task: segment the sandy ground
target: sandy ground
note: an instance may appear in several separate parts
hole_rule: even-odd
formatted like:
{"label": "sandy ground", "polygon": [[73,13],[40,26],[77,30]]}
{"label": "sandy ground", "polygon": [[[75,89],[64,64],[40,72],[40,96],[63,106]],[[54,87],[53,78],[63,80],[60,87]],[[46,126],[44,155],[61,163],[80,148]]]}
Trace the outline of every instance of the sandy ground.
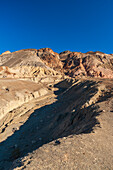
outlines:
{"label": "sandy ground", "polygon": [[55,87],[59,88],[59,91],[53,92],[43,97],[38,100],[36,99],[31,101],[12,111],[12,115],[8,120],[4,118],[4,123],[7,124],[0,135],[1,142],[0,145],[0,170],[15,169],[27,169],[29,170],[36,169],[94,169],[101,170],[106,169],[113,170],[113,104],[112,91],[113,87],[112,80],[97,80],[93,80],[88,80],[78,81],[74,83],[67,83],[63,82],[56,85]]}

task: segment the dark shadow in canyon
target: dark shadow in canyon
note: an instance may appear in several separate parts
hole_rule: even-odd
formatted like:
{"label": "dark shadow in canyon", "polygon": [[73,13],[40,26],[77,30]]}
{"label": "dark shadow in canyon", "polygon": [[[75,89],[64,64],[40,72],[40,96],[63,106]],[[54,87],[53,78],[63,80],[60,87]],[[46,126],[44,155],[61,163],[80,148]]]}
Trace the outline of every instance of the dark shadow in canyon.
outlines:
{"label": "dark shadow in canyon", "polygon": [[85,103],[89,101],[94,94],[96,93],[98,89],[97,90],[98,83],[97,83],[93,81],[86,80],[86,81],[78,83],[78,84],[73,86],[66,91],[65,90],[67,89],[62,87],[67,87],[71,85],[67,85],[65,81],[57,84],[54,86],[59,88],[60,89],[54,93],[58,94],[57,98],[57,101],[49,105],[47,105],[38,109],[34,111],[26,122],[21,126],[19,130],[15,132],[12,136],[9,137],[4,141],[0,143],[0,170],[6,169],[10,169],[9,168],[14,160],[20,157],[26,156],[27,154],[32,152],[34,151],[43,145],[50,142],[54,140],[58,140],[60,138],[75,134],[77,135],[83,133],[90,133],[93,131],[93,127],[97,124],[99,125],[99,123],[96,117],[97,116],[101,113],[101,111],[97,105],[93,104],[92,104],[87,107],[82,107]]}

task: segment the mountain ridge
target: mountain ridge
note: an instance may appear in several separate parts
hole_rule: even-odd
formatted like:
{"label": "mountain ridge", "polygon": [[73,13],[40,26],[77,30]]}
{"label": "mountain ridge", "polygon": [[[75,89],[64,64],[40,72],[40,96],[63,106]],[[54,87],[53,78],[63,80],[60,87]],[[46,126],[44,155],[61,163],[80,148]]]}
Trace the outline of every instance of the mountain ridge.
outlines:
{"label": "mountain ridge", "polygon": [[113,55],[111,54],[106,54],[102,52],[97,51],[95,52],[90,51],[86,53],[77,52],[65,51],[58,54],[51,49],[49,48],[42,48],[40,49],[25,49],[17,51],[11,53],[7,52],[4,54],[3,52],[0,56],[0,66],[6,66],[10,68],[26,66],[32,66],[37,67],[37,66],[41,67],[50,68],[57,71],[61,72],[71,77],[76,77],[74,78],[83,77],[96,77],[109,78],[113,78]]}

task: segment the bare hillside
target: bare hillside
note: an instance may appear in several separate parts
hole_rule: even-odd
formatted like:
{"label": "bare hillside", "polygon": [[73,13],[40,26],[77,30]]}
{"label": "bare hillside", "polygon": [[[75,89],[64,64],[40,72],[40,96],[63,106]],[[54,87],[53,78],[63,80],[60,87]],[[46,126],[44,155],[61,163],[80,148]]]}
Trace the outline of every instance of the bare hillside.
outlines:
{"label": "bare hillside", "polygon": [[[23,77],[34,76],[38,76],[38,74],[42,74],[41,73],[40,69],[45,71],[45,74],[49,74],[50,75],[49,73],[55,74],[55,70],[56,71],[58,71],[56,73],[59,74],[59,72],[75,78],[80,77],[78,78],[85,77],[92,77],[113,78],[113,55],[111,54],[106,54],[98,51],[96,52],[90,52],[92,51],[85,53],[77,52],[65,51],[60,53],[60,54],[53,52],[53,50],[49,48],[43,48],[38,50],[34,49],[27,49],[14,52],[6,52],[0,55],[0,65],[2,66],[6,66],[10,68],[9,70],[4,72],[6,73],[4,76],[20,77],[25,76]],[[3,68],[0,68],[0,74],[3,76],[2,72]],[[29,74],[31,70],[32,74]],[[13,73],[12,75],[9,73]]]}
{"label": "bare hillside", "polygon": [[85,169],[98,170],[109,170],[113,169],[113,78],[113,55],[100,52],[93,52],[91,51],[86,53],[66,51],[59,54],[54,52],[49,48],[44,48],[40,49],[27,49],[14,52],[7,51],[0,55],[0,101],[1,105],[0,110],[0,170],[20,170],[24,169],[31,170],[40,169],[45,170],[74,169],[87,170]]}

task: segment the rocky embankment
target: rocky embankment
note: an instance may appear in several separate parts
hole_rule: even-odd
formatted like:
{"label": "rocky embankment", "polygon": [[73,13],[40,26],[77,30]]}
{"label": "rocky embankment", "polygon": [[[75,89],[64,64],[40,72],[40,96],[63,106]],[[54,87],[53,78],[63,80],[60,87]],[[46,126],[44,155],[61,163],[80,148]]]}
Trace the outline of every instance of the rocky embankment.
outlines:
{"label": "rocky embankment", "polygon": [[0,105],[1,103],[0,110],[0,119],[1,119],[9,112],[25,103],[30,101],[31,100],[35,98],[38,98],[42,96],[47,94],[49,90],[40,83],[37,86],[37,84],[30,81],[26,81],[11,79],[3,79],[1,80],[0,81]]}

